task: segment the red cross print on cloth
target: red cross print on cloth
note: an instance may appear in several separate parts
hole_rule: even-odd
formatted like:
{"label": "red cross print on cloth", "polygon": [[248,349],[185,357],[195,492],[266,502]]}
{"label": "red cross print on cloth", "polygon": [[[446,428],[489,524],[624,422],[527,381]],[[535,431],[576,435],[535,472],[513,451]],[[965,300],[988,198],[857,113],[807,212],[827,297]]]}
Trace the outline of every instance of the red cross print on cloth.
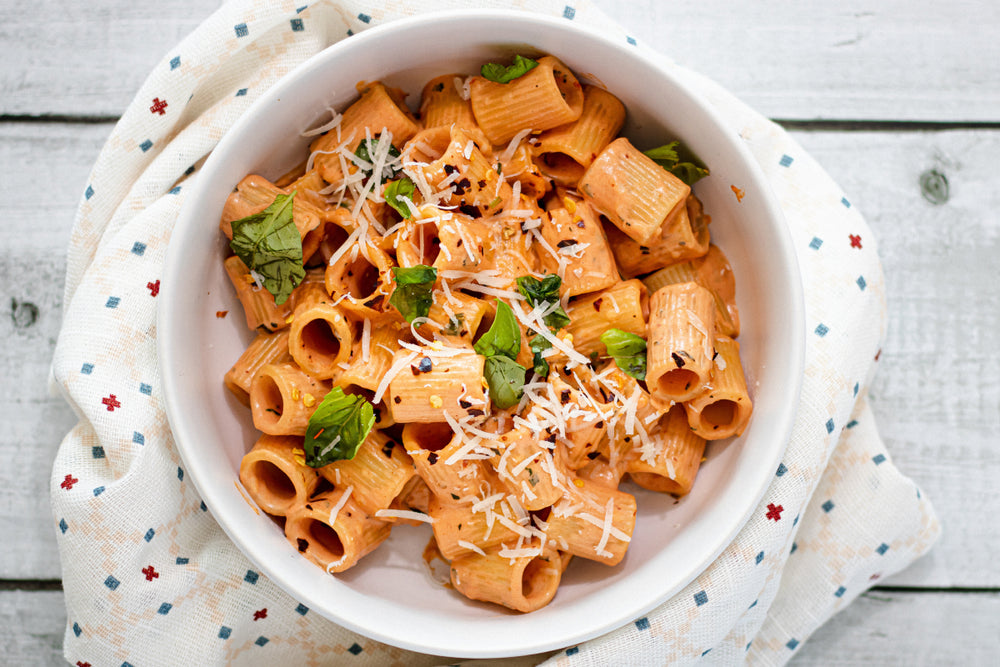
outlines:
{"label": "red cross print on cloth", "polygon": [[102,403],[107,406],[107,410],[110,412],[113,412],[115,408],[121,407],[121,403],[119,402],[114,394],[110,394],[108,397],[102,398]]}
{"label": "red cross print on cloth", "polygon": [[76,663],[76,667],[91,667],[91,663],[87,662],[77,661]]}
{"label": "red cross print on cloth", "polygon": [[861,240],[861,236],[852,234],[849,236],[851,248],[855,248],[860,249],[862,248]]}
{"label": "red cross print on cloth", "polygon": [[160,280],[158,279],[154,282],[149,282],[146,287],[149,289],[152,297],[156,297],[160,289]]}
{"label": "red cross print on cloth", "polygon": [[147,566],[149,567],[142,568],[141,572],[144,574],[147,581],[151,581],[155,578],[161,576],[157,573],[152,565]]}
{"label": "red cross print on cloth", "polygon": [[768,511],[766,514],[766,518],[776,521],[780,520],[781,514],[784,510],[783,506],[779,505],[775,505],[772,503],[767,506]]}
{"label": "red cross print on cloth", "polygon": [[155,114],[157,113],[162,116],[165,115],[165,108],[169,105],[165,100],[161,100],[157,97],[154,97],[152,106],[149,108],[151,112]]}
{"label": "red cross print on cloth", "polygon": [[253,620],[256,621],[263,618],[267,618],[267,608],[262,609],[257,611],[256,610],[253,616]]}
{"label": "red cross print on cloth", "polygon": [[60,486],[62,489],[69,490],[80,480],[76,478],[74,478],[71,474],[67,474],[64,479],[61,483]]}

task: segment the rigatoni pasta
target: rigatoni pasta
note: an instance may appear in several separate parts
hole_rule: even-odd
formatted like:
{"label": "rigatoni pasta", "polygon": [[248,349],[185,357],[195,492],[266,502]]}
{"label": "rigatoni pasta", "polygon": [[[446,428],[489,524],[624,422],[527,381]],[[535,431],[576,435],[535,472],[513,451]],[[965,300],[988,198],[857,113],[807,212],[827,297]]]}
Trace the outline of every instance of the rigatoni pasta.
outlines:
{"label": "rigatoni pasta", "polygon": [[675,143],[646,154],[619,133],[628,112],[612,91],[581,81],[559,59],[517,57],[512,65],[486,64],[478,75],[447,72],[427,82],[412,113],[401,92],[377,81],[359,84],[360,97],[316,132],[303,162],[273,181],[254,173],[242,179],[227,202],[219,223],[234,252],[224,263],[255,338],[223,380],[262,434],[241,461],[240,480],[257,507],[278,518],[292,547],[331,573],[343,572],[387,540],[396,524],[429,525],[436,551],[450,563],[452,588],[467,597],[529,613],[551,601],[573,556],[613,566],[626,558],[636,524],[638,488],[684,496],[695,482],[707,441],[743,433],[753,410],[735,339],[740,330],[732,271],[720,250],[709,243],[708,216],[690,190],[690,172],[664,163]]}

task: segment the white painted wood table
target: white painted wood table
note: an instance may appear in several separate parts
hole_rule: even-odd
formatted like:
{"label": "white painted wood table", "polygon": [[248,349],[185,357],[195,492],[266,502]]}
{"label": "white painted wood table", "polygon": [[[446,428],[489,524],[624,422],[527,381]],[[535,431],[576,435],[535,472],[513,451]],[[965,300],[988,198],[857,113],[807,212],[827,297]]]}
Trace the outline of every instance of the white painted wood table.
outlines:
{"label": "white painted wood table", "polygon": [[[1000,650],[1000,366],[1000,280],[1000,4],[993,0],[898,0],[780,1],[705,0],[689,3],[661,3],[654,0],[597,0],[599,5],[642,40],[716,80],[786,127],[833,175],[868,220],[879,243],[888,283],[889,333],[871,398],[893,460],[931,496],[944,526],[944,536],[928,557],[876,587],[818,631],[795,658],[795,664],[996,664]],[[0,663],[21,665],[60,665],[65,619],[54,528],[48,504],[48,478],[57,444],[76,421],[72,411],[47,388],[48,368],[60,323],[66,249],[74,211],[99,148],[146,75],[162,56],[218,6],[203,0],[162,0],[152,3],[99,0],[77,3],[42,0],[0,4],[0,200],[4,206],[0,248],[0,373]],[[947,182],[947,192],[920,187],[927,177]]]}

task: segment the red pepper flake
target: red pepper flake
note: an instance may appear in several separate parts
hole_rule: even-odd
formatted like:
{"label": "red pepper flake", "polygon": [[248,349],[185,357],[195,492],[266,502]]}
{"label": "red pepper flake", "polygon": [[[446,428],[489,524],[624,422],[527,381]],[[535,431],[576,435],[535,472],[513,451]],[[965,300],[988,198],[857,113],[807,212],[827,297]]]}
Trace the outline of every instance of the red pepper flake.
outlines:
{"label": "red pepper flake", "polygon": [[219,310],[221,311],[216,311],[215,316],[220,319],[224,318],[228,315],[228,310]]}
{"label": "red pepper flake", "polygon": [[320,435],[325,431],[325,427],[323,427],[319,429],[319,430],[314,436],[314,440],[319,438]]}
{"label": "red pepper flake", "polygon": [[734,185],[731,185],[731,189],[737,198],[738,202],[742,202],[745,195],[745,191],[739,188]]}

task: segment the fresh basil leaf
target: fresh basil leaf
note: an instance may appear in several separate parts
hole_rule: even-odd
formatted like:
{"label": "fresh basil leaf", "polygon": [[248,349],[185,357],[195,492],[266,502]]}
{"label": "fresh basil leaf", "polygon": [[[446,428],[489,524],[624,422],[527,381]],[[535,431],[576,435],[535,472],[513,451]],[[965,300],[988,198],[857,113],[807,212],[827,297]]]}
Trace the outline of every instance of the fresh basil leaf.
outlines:
{"label": "fresh basil leaf", "polygon": [[276,305],[282,305],[305,277],[303,262],[301,236],[293,221],[293,193],[288,195],[278,194],[273,202],[264,211],[233,221],[230,247],[233,251],[259,280],[264,288],[273,295]]}
{"label": "fresh basil leaf", "polygon": [[[378,153],[379,138],[366,139],[359,144],[354,154],[359,159],[369,163],[374,164],[373,155]],[[389,158],[400,157],[401,153],[395,145],[390,144],[388,155]],[[399,172],[399,168],[386,166],[391,172],[388,178],[394,178]],[[370,176],[372,169],[361,169],[366,174]]]}
{"label": "fresh basil leaf", "polygon": [[547,361],[541,353],[552,347],[552,343],[547,339],[540,335],[536,335],[529,341],[529,346],[533,354],[533,369],[536,374],[541,377],[547,377],[550,371],[550,367]]}
{"label": "fresh basil leaf", "polygon": [[345,394],[341,387],[335,387],[326,395],[309,420],[303,446],[306,456],[306,465],[317,468],[339,460],[350,460],[354,457],[375,423],[374,407],[362,396]]}
{"label": "fresh basil leaf", "polygon": [[481,68],[481,75],[488,80],[499,83],[505,84],[525,74],[538,65],[537,61],[519,55],[515,55],[513,65],[507,66],[497,63],[486,63]]}
{"label": "fresh basil leaf", "polygon": [[[561,278],[557,275],[551,274],[545,276],[540,280],[531,276],[522,276],[517,278],[518,291],[525,297],[532,308],[542,304],[559,304],[559,290],[561,286]],[[570,323],[570,319],[563,308],[560,306],[542,318],[546,325],[550,327],[553,331],[557,331]]]}
{"label": "fresh basil leaf", "polygon": [[525,381],[526,369],[511,358],[501,355],[486,357],[483,373],[489,387],[490,397],[493,404],[501,409],[505,409],[517,405],[523,393],[523,386]]}
{"label": "fresh basil leaf", "polygon": [[392,273],[396,286],[388,302],[401,313],[408,323],[412,323],[415,318],[427,316],[433,301],[432,291],[437,275],[437,269],[424,265],[416,265],[412,267],[392,267]]}
{"label": "fresh basil leaf", "polygon": [[409,177],[404,177],[398,180],[389,182],[386,187],[384,193],[384,197],[387,203],[393,208],[405,219],[412,217],[411,211],[408,205],[399,197],[404,197],[412,202],[415,191],[415,185]]}
{"label": "fresh basil leaf", "polygon": [[512,360],[516,359],[520,351],[521,343],[521,331],[513,311],[508,304],[498,299],[497,304],[496,314],[490,327],[475,343],[473,347],[478,354],[488,357],[503,356]]}
{"label": "fresh basil leaf", "polygon": [[646,353],[647,345],[646,341],[639,336],[619,329],[609,329],[602,334],[600,339],[605,345],[609,355],[613,358],[617,366],[628,375],[639,380],[645,380],[647,364],[647,357]]}
{"label": "fresh basil leaf", "polygon": [[643,152],[662,167],[676,176],[686,184],[690,186],[702,178],[709,175],[709,170],[697,157],[677,140],[668,144]]}

